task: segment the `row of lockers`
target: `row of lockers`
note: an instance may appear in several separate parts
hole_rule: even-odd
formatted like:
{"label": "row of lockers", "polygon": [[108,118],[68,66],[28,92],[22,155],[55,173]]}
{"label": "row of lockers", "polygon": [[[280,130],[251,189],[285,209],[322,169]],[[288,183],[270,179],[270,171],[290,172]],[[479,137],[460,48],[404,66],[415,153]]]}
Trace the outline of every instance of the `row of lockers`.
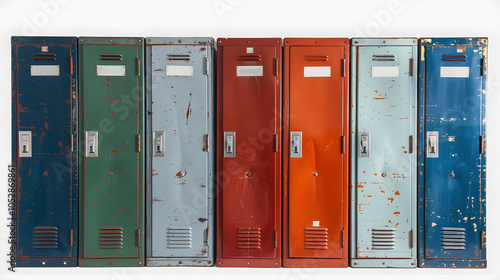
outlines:
{"label": "row of lockers", "polygon": [[486,267],[485,186],[485,113],[487,38],[271,38],[134,38],[12,37],[12,151],[15,206],[12,217],[15,222],[12,251],[17,266],[144,266],[347,267]]}

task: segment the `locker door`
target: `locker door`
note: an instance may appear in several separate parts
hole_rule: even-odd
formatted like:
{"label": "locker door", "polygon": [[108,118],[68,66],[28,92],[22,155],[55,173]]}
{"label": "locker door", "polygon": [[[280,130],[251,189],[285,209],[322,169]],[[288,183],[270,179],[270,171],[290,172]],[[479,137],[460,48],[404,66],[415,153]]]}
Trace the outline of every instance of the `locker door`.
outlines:
{"label": "locker door", "polygon": [[143,90],[141,64],[143,48],[139,45],[97,45],[83,43],[80,50],[83,76],[81,113],[83,120],[83,127],[81,131],[83,146],[83,169],[80,175],[84,194],[82,222],[83,243],[81,249],[83,258],[137,258],[142,256],[140,227],[143,220],[143,160],[142,156],[143,146],[142,136],[143,118]]}
{"label": "locker door", "polygon": [[152,109],[152,198],[152,257],[208,257],[207,239],[208,221],[208,154],[206,138],[208,134],[208,67],[207,60],[211,55],[206,45],[189,46],[185,45],[153,45],[151,49]]}
{"label": "locker door", "polygon": [[413,80],[410,74],[410,66],[413,53],[411,46],[394,46],[370,47],[358,47],[358,95],[357,140],[355,144],[357,149],[357,168],[356,172],[357,218],[357,258],[411,258],[412,210],[413,200],[411,190],[415,180],[412,176],[412,168],[416,168],[415,159],[410,140],[415,128],[415,110],[413,100],[415,96]]}
{"label": "locker door", "polygon": [[483,230],[482,209],[481,201],[485,198],[481,188],[481,181],[484,177],[484,158],[481,154],[480,141],[484,133],[482,124],[484,91],[481,71],[482,47],[476,46],[469,46],[457,49],[457,46],[426,46],[425,51],[425,76],[426,80],[425,119],[425,153],[425,251],[425,258],[481,259],[481,234]]}
{"label": "locker door", "polygon": [[277,176],[276,171],[278,155],[275,151],[277,142],[274,135],[280,133],[276,130],[277,116],[276,108],[278,85],[275,62],[281,53],[276,46],[256,46],[252,48],[253,53],[247,53],[247,46],[224,46],[223,53],[223,69],[222,84],[223,90],[222,125],[224,132],[224,138],[219,140],[224,142],[223,172],[222,187],[223,193],[222,200],[223,258],[274,258],[277,253],[275,241],[276,235],[276,184]]}
{"label": "locker door", "polygon": [[290,49],[290,122],[290,151],[285,151],[289,158],[289,256],[307,258],[342,258],[342,231],[344,206],[343,195],[344,184],[343,179],[344,168],[342,149],[342,140],[344,124],[344,88],[343,67],[344,47],[320,46],[306,47],[293,45]]}
{"label": "locker door", "polygon": [[73,133],[76,133],[76,100],[74,96],[76,89],[76,71],[72,68],[72,59],[76,59],[76,37],[71,45],[68,38],[66,43],[57,44],[57,40],[46,39],[42,45],[27,38],[13,38],[14,74],[15,80],[13,106],[13,157],[18,169],[17,266],[69,266],[69,260],[61,260],[61,258],[74,258],[72,265],[76,265],[76,230],[76,187],[77,163],[76,144],[73,150]]}

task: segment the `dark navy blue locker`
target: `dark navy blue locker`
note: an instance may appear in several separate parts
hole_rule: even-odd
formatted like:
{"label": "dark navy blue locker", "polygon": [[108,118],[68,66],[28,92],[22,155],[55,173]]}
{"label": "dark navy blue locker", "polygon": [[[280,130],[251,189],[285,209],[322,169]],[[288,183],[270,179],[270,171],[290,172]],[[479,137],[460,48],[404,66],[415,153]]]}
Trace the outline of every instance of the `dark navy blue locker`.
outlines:
{"label": "dark navy blue locker", "polygon": [[432,39],[420,39],[420,68],[419,181],[419,267],[486,267],[486,234],[485,219],[486,215],[485,172],[486,162],[485,147],[485,115],[487,44],[487,38],[434,38]]}
{"label": "dark navy blue locker", "polygon": [[12,37],[12,161],[16,168],[17,185],[16,196],[16,266],[76,266],[77,262],[77,141],[77,121],[76,74],[77,37]]}

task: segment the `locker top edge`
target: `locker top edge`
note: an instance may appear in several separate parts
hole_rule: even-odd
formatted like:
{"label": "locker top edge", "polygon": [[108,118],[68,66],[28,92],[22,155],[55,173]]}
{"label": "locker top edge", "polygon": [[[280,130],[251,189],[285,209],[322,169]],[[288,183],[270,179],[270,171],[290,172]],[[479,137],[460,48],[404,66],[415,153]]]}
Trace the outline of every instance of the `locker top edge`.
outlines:
{"label": "locker top edge", "polygon": [[487,46],[488,44],[488,38],[486,37],[462,37],[460,38],[420,38],[419,40],[419,44],[422,45],[476,45],[483,45]]}
{"label": "locker top edge", "polygon": [[80,45],[144,45],[144,38],[138,37],[80,37],[79,36],[78,41]]}
{"label": "locker top edge", "polygon": [[418,44],[418,38],[414,37],[409,37],[405,38],[352,38],[351,41],[351,45],[354,46],[385,46],[383,45],[392,46],[390,45],[403,46],[405,45],[410,46],[417,46]]}
{"label": "locker top edge", "polygon": [[12,36],[11,39],[11,43],[14,44],[37,44],[56,45],[63,44],[76,45],[78,41],[78,37],[63,37],[41,36]]}
{"label": "locker top edge", "polygon": [[217,42],[216,40],[217,45],[222,46],[227,46],[234,45],[232,46],[253,45],[265,45],[282,46],[282,39],[280,38],[217,38]]}
{"label": "locker top edge", "polygon": [[302,45],[310,46],[317,45],[336,45],[349,46],[350,44],[350,39],[348,38],[284,38],[283,41],[285,46]]}
{"label": "locker top edge", "polygon": [[146,37],[145,40],[146,45],[160,44],[163,45],[213,45],[215,40],[211,37]]}

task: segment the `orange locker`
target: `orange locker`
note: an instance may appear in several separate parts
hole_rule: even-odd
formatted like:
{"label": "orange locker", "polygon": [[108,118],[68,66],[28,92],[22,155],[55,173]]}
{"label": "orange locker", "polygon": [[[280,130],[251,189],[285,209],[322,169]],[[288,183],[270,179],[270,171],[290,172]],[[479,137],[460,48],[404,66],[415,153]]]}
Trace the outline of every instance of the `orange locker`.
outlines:
{"label": "orange locker", "polygon": [[284,189],[283,206],[284,231],[283,238],[283,267],[348,267],[348,226],[349,132],[349,39],[345,38],[316,39],[312,38],[285,38],[284,43],[284,114],[283,155],[284,159],[283,174],[283,185]]}

